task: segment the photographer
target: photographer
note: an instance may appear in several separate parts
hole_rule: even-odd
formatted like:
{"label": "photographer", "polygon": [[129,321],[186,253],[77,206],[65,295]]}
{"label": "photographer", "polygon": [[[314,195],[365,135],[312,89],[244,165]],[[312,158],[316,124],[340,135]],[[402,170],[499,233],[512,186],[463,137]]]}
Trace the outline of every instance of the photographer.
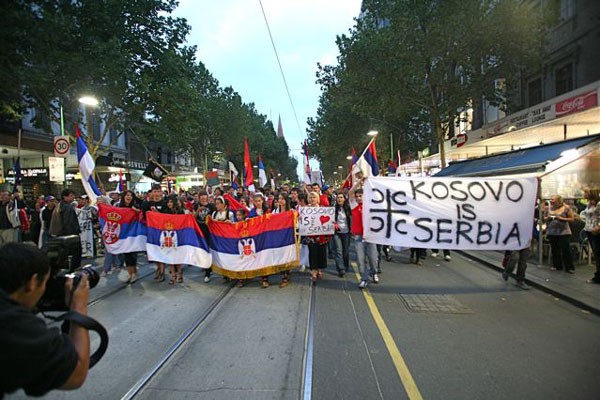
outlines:
{"label": "photographer", "polygon": [[[74,323],[70,324],[70,330],[68,335],[61,333],[58,328],[47,328],[45,321],[34,314],[34,308],[44,293],[50,274],[50,266],[48,258],[34,246],[26,244],[11,243],[0,246],[0,346],[3,350],[0,354],[0,363],[3,371],[0,375],[0,397],[22,387],[27,395],[40,396],[55,388],[68,390],[80,387],[86,379],[90,357],[90,343],[88,330]],[[89,286],[87,276],[83,275],[69,302],[71,310],[86,316],[89,294]],[[73,280],[69,278],[65,284],[65,293],[71,294]]]}

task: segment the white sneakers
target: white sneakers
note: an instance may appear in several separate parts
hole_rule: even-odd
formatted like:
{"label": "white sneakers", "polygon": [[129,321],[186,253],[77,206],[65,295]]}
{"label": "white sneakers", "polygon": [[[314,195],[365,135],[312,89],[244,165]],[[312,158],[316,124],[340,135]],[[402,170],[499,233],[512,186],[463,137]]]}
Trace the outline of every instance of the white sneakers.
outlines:
{"label": "white sneakers", "polygon": [[358,286],[359,289],[363,289],[367,287],[368,283],[367,281],[361,281]]}
{"label": "white sneakers", "polygon": [[210,282],[211,278],[209,276],[205,276],[204,278],[204,282],[206,283]]}
{"label": "white sneakers", "polygon": [[450,261],[451,260],[451,256],[449,255],[447,255],[444,257],[445,261]]}
{"label": "white sneakers", "polygon": [[379,279],[378,274],[374,274],[373,277],[374,284],[375,283],[379,283]]}

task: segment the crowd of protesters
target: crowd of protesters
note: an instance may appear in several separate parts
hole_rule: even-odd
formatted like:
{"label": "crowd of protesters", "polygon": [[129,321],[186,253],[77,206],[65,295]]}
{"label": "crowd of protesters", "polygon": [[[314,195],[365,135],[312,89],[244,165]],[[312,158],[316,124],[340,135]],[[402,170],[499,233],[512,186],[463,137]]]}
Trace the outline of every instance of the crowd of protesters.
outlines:
{"label": "crowd of protesters", "polygon": [[[164,190],[157,183],[147,193],[136,193],[130,190],[98,197],[98,202],[120,207],[129,207],[142,212],[153,211],[174,214],[193,214],[208,242],[211,238],[206,220],[237,222],[271,213],[278,213],[303,207],[334,207],[334,235],[301,237],[301,270],[308,266],[314,283],[321,279],[329,258],[334,260],[338,275],[342,277],[350,271],[350,242],[354,243],[361,280],[358,287],[365,288],[369,282],[379,283],[382,257],[391,262],[389,247],[364,242],[362,220],[362,185],[364,181],[359,179],[351,189],[337,190],[327,185],[312,184],[293,187],[285,184],[275,190],[263,190],[251,192],[244,188],[183,190]],[[106,276],[123,267],[128,271],[128,284],[137,281],[137,253],[115,255],[104,250],[99,229],[98,210],[86,195],[78,196],[71,189],[65,189],[58,199],[52,195],[38,196],[28,205],[16,194],[0,190],[0,243],[32,241],[43,250],[52,236],[78,235],[81,231],[81,224],[92,224],[97,240],[94,246],[95,255],[103,252],[105,257],[101,275]],[[574,212],[564,204],[560,196],[553,196],[549,208],[543,210],[544,222],[548,224],[547,233],[553,255],[552,269],[573,272],[573,262],[568,246],[568,223],[574,219]],[[584,233],[588,239],[596,264],[596,273],[589,283],[600,283],[598,231],[599,213],[596,208],[599,191],[587,191],[588,206],[580,213],[586,224]],[[528,252],[507,253],[504,280],[509,276],[518,260],[517,282],[523,284]],[[183,269],[181,265],[168,265],[170,285],[183,282]],[[427,254],[425,249],[411,249],[410,261],[420,265]],[[156,262],[155,281],[164,282],[167,265]],[[279,285],[282,289],[290,284],[290,270],[282,272]],[[81,250],[72,255],[71,265],[76,268],[81,264]],[[270,285],[269,275],[260,278],[262,288]],[[211,282],[211,269],[204,272],[204,282]],[[83,211],[90,221],[78,221],[78,216]],[[450,251],[444,250],[444,260],[451,261]],[[438,250],[431,249],[432,258],[438,256]],[[238,287],[246,284],[246,280],[238,280]],[[229,200],[238,203],[233,208]]]}

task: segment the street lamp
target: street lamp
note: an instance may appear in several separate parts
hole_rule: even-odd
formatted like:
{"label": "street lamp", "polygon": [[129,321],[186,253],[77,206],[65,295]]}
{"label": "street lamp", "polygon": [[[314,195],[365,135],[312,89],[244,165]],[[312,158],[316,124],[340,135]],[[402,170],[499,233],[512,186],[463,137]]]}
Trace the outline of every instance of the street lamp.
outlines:
{"label": "street lamp", "polygon": [[367,135],[373,137],[377,136],[379,132],[375,130],[369,130],[371,131],[367,132]]}
{"label": "street lamp", "polygon": [[78,99],[79,102],[85,105],[92,106],[97,106],[99,105],[99,101],[94,97],[85,95],[87,96],[83,96]]}

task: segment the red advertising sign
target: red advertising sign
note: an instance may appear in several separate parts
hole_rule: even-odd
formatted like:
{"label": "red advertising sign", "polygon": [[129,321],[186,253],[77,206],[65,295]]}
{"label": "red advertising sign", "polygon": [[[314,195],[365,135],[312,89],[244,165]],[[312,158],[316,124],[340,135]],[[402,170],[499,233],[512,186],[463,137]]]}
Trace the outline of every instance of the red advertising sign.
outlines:
{"label": "red advertising sign", "polygon": [[597,90],[593,90],[571,98],[562,101],[557,103],[555,107],[556,113],[556,117],[562,117],[573,113],[578,112],[594,107],[598,105],[598,101]]}

